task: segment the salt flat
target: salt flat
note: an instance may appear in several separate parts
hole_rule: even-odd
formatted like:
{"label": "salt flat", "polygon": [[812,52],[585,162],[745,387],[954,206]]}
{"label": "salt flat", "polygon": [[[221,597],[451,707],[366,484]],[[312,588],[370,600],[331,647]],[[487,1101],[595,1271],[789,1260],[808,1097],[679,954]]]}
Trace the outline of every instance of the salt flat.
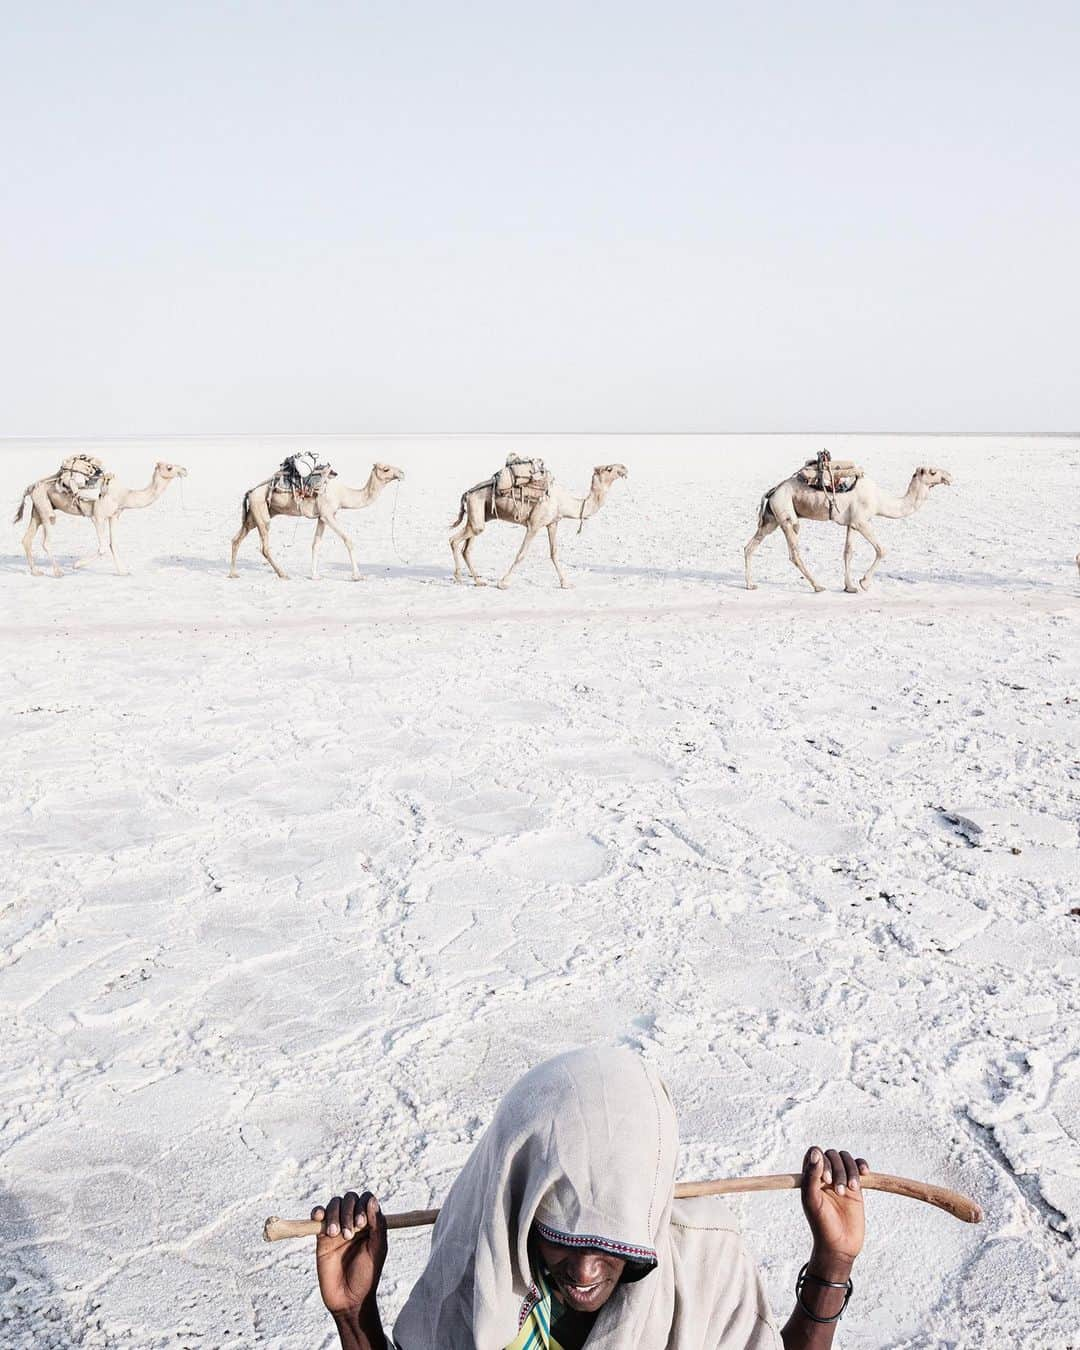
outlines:
{"label": "salt flat", "polygon": [[[0,980],[4,1048],[0,1134],[0,1341],[16,1347],[331,1346],[306,1246],[261,1243],[266,1213],[301,1214],[337,1186],[370,1184],[392,1209],[438,1202],[505,1087],[538,1058],[592,1038],[637,1046],[668,1078],[681,1113],[685,1177],[794,1169],[810,1141],[861,1150],[878,1169],[929,1178],[977,1195],[988,1214],[979,1230],[907,1201],[868,1196],[868,1242],[839,1344],[846,1347],[1063,1346],[1080,1330],[1080,866],[1078,860],[1080,440],[980,438],[453,438],[193,441],[91,445],[131,486],[144,484],[156,457],[185,463],[189,478],[119,525],[131,577],[114,577],[107,561],[60,579],[29,577],[13,526],[1,557],[5,875]],[[879,522],[887,555],[870,594],[843,595],[840,529],[808,523],[804,551],[830,592],[812,595],[774,535],[756,555],[757,592],[741,590],[742,556],[759,495],[825,443],[901,494],[916,463],[940,463],[956,476],[911,520]],[[591,464],[621,460],[631,471],[579,537],[565,521],[561,549],[577,589],[558,591],[542,540],[508,592],[452,585],[446,535],[458,497],[514,449],[543,454],[561,480],[585,491]],[[328,452],[347,481],[361,485],[376,457],[404,467],[407,481],[349,520],[367,581],[351,583],[339,542],[327,538],[320,582],[306,580],[310,523],[275,522],[276,551],[295,579],[278,582],[248,537],[237,581],[224,575],[242,492],[301,445]],[[738,1208],[782,1316],[809,1242],[794,1195],[748,1197]],[[0,451],[9,489],[51,471],[70,445],[21,442]],[[424,1257],[423,1236],[393,1240],[383,1306],[396,1309]],[[493,524],[475,548],[492,580],[513,556],[521,532]],[[65,566],[91,546],[90,525],[62,517],[56,547]]]}

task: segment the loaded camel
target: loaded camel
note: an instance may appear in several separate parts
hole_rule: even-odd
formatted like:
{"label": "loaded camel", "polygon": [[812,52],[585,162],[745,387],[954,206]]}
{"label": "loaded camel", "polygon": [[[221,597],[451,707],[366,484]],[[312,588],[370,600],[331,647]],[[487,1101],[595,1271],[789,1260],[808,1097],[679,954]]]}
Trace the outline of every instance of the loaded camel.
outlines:
{"label": "loaded camel", "polygon": [[950,473],[933,467],[920,467],[915,470],[904,497],[891,497],[869,478],[861,475],[850,490],[833,493],[810,486],[798,472],[764,494],[759,507],[757,530],[744,549],[746,585],[749,590],[757,588],[751,578],[751,558],[762,541],[779,528],[787,540],[790,559],[817,593],[824,589],[809,572],[801,556],[798,545],[799,525],[805,519],[832,521],[846,528],[844,554],[845,592],[857,592],[851,571],[855,533],[861,534],[875,550],[875,557],[858,586],[867,589],[885,552],[871,530],[870,523],[874,517],[903,518],[911,515],[925,503],[932,487],[952,484]]}
{"label": "loaded camel", "polygon": [[575,497],[553,481],[546,492],[537,499],[494,492],[491,480],[480,484],[462,494],[458,517],[450,526],[457,531],[449,539],[454,561],[454,582],[462,582],[461,563],[465,564],[475,584],[479,586],[487,585],[474,568],[471,555],[474,542],[489,520],[501,520],[525,527],[526,534],[518,553],[498,585],[501,590],[509,586],[512,573],[523,560],[536,534],[542,529],[547,529],[551,560],[563,589],[573,588],[560,566],[557,544],[558,525],[563,518],[584,522],[600,509],[612,484],[618,479],[628,477],[626,466],[618,463],[596,466],[593,472],[589,494],[584,498]]}
{"label": "loaded camel", "polygon": [[58,511],[75,516],[90,517],[99,540],[97,552],[80,559],[73,566],[80,568],[110,552],[118,575],[128,575],[117,553],[115,531],[117,519],[124,510],[147,507],[159,498],[173,479],[186,476],[187,470],[179,465],[159,460],[155,465],[149,486],[138,489],[124,488],[113,475],[105,475],[99,496],[91,501],[80,498],[61,485],[59,473],[39,480],[26,488],[14,518],[15,524],[22,519],[27,497],[31,503],[28,525],[22,542],[32,575],[41,575],[41,570],[34,565],[33,542],[38,530],[42,530],[43,546],[55,577],[63,575],[50,550],[51,532]]}
{"label": "loaded camel", "polygon": [[311,518],[317,521],[312,544],[311,579],[318,579],[318,555],[324,532],[328,528],[342,539],[349,557],[354,582],[362,579],[356,564],[352,539],[335,518],[339,510],[361,509],[370,506],[389,483],[405,479],[404,471],[386,463],[375,463],[364,488],[348,487],[336,477],[330,477],[315,495],[303,496],[289,490],[275,490],[276,475],[248,491],[243,498],[241,528],[231,542],[230,577],[237,578],[236,562],[239,546],[253,528],[259,532],[262,554],[279,578],[288,579],[287,574],[274,559],[269,548],[269,527],[271,519],[280,515]]}

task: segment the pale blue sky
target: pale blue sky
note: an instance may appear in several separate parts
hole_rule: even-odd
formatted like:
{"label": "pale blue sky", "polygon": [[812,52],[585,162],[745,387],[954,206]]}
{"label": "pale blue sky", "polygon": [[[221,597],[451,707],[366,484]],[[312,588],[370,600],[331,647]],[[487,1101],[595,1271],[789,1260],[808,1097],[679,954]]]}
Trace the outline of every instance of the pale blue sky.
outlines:
{"label": "pale blue sky", "polygon": [[3,126],[0,435],[78,435],[239,432],[858,430],[1070,430],[1080,426],[1077,381],[1080,8],[1074,4],[774,3],[452,3],[9,3],[0,6],[0,114]]}

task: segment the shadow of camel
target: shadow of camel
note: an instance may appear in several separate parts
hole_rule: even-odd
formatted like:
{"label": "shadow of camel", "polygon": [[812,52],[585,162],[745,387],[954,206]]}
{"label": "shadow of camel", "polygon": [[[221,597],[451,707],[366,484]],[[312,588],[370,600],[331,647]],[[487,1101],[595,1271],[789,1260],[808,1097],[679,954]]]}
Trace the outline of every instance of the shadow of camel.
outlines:
{"label": "shadow of camel", "polygon": [[657,567],[587,564],[570,564],[574,571],[582,573],[617,576],[635,576],[660,580],[699,581],[721,585],[735,585],[744,588],[744,576],[743,572],[727,571],[721,572],[687,568],[668,569]]}
{"label": "shadow of camel", "polygon": [[21,1200],[5,1187],[0,1186],[0,1336],[5,1350],[63,1350],[84,1343],[86,1328],[73,1318],[64,1297],[50,1274],[43,1254],[49,1246],[35,1242],[36,1230],[31,1214]]}
{"label": "shadow of camel", "polygon": [[[22,573],[27,576],[31,576],[25,555],[20,554],[0,555],[0,572]],[[78,574],[73,564],[86,553],[77,552],[65,553],[54,549],[54,556],[58,565],[64,570],[65,574]],[[46,577],[51,577],[51,568],[48,560],[39,549],[34,559]]]}
{"label": "shadow of camel", "polygon": [[[387,564],[358,558],[358,568],[369,577],[384,576],[399,578],[449,578],[450,569],[431,565]],[[228,576],[228,558],[218,559],[189,555],[167,554],[153,558],[145,566],[164,569],[173,568],[211,575]],[[261,575],[274,579],[274,572],[261,557],[237,560],[237,571],[242,574]],[[320,574],[326,578],[347,579],[352,575],[347,562],[323,561],[320,565]],[[306,565],[303,571],[297,570],[290,574],[290,579],[309,580]]]}
{"label": "shadow of camel", "polygon": [[[146,566],[164,569],[170,568],[228,577],[229,563],[227,553],[219,557],[170,554],[150,558]],[[270,576],[274,575],[268,565],[260,558],[237,559],[237,571],[255,574],[265,570]]]}

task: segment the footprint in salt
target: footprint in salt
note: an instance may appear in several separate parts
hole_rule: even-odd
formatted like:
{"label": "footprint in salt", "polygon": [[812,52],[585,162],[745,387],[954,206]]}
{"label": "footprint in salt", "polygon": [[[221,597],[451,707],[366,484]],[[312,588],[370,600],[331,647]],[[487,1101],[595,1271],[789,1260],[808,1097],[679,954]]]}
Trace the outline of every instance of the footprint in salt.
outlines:
{"label": "footprint in salt", "polygon": [[521,792],[505,789],[490,789],[463,799],[459,798],[437,813],[445,820],[464,832],[485,835],[516,835],[537,828],[544,823],[544,813],[532,804],[532,798]]}
{"label": "footprint in salt", "polygon": [[558,773],[575,773],[598,779],[643,783],[675,778],[678,774],[671,766],[656,758],[618,746],[597,743],[582,749],[562,750],[545,758],[545,767]]}
{"label": "footprint in salt", "polygon": [[493,869],[537,885],[584,884],[600,877],[607,869],[607,853],[603,846],[591,837],[577,832],[551,829],[522,835],[513,840],[495,845],[484,853],[484,862]]}

